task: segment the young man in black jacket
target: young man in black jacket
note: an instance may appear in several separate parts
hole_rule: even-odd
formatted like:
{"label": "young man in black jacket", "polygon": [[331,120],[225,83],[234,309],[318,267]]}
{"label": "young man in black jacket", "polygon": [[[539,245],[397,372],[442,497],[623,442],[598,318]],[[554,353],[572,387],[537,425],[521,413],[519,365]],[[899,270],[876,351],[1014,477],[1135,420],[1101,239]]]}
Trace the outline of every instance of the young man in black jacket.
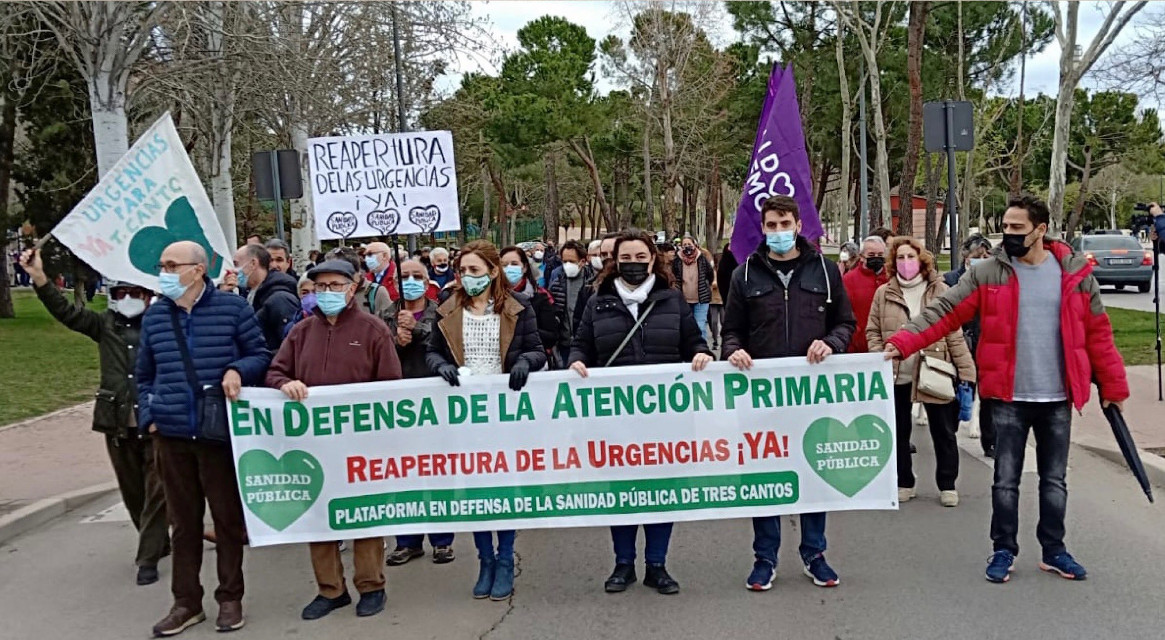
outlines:
{"label": "young man in black jacket", "polygon": [[[722,358],[743,370],[751,368],[753,358],[804,357],[813,365],[834,353],[845,353],[856,326],[856,320],[836,263],[824,258],[800,233],[802,228],[797,203],[787,196],[773,196],[766,201],[761,212],[765,242],[733,273],[724,312]],[[824,557],[826,513],[801,514],[801,544],[799,549],[805,572],[819,587],[834,587],[841,581]],[[761,591],[771,589],[780,543],[780,519],[776,516],[753,518],[755,564],[746,584],[749,590]]]}
{"label": "young man in black jacket", "polygon": [[239,287],[247,289],[247,299],[254,311],[263,333],[267,349],[277,352],[286,334],[285,326],[301,317],[298,293],[298,281],[285,273],[272,269],[270,253],[262,245],[248,244],[239,248],[234,257],[234,264],[237,270]]}

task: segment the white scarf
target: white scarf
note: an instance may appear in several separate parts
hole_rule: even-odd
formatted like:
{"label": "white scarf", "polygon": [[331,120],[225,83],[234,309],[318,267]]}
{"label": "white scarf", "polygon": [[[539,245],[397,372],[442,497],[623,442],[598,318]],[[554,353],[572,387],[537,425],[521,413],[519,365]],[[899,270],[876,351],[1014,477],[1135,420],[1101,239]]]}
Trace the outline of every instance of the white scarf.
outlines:
{"label": "white scarf", "polygon": [[616,278],[614,282],[616,290],[621,299],[633,317],[637,319],[639,304],[645,301],[652,290],[655,282],[655,275],[651,273],[642,284],[633,289],[620,278]]}

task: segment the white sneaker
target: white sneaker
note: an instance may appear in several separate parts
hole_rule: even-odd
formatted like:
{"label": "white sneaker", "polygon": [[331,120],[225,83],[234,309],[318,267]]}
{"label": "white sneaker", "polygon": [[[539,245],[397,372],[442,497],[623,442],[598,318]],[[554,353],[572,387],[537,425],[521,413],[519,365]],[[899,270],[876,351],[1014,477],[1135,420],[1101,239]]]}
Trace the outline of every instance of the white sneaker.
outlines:
{"label": "white sneaker", "polygon": [[940,492],[940,502],[943,507],[956,507],[959,503],[959,493],[955,490],[945,490]]}
{"label": "white sneaker", "polygon": [[916,495],[915,488],[898,488],[898,499],[899,503],[904,503],[909,501],[913,499]]}

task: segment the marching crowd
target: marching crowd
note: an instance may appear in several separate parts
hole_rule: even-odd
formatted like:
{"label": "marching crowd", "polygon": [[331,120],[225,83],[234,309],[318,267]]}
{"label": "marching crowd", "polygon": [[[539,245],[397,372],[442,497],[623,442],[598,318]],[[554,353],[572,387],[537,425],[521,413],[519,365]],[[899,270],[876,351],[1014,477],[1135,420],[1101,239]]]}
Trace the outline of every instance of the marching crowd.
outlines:
{"label": "marching crowd", "polygon": [[[1017,553],[1018,487],[1028,433],[1034,430],[1039,472],[1041,568],[1073,580],[1087,574],[1064,547],[1065,481],[1071,409],[1085,406],[1094,380],[1103,403],[1120,405],[1129,396],[1125,372],[1087,260],[1047,234],[1050,213],[1043,203],[1027,196],[1010,201],[999,248],[977,235],[966,242],[957,270],[941,274],[931,253],[913,238],[877,234],[844,248],[837,263],[804,238],[797,203],[776,195],[762,206],[764,241],[739,266],[728,249],[714,256],[689,236],[674,245],[633,230],[609,234],[586,245],[576,241],[499,249],[479,239],[453,252],[435,247],[396,263],[392,247],[380,242],[313,253],[301,277],[294,270],[288,245],[251,236],[233,256],[234,267],[217,286],[208,276],[209,257],[199,243],[177,242],[165,248],[157,265],[160,295],[128,282],[109,283],[109,309],[102,313],[73,307],[47,277],[35,249],[20,257],[40,299],[59,321],[97,342],[102,368],[92,427],[104,434],[124,501],[139,532],[137,584],[157,582],[159,559],[172,553],[172,610],[152,629],[157,636],[175,635],[206,618],[199,575],[204,535],[216,543],[220,632],[244,626],[242,557],[247,536],[226,425],[226,405],[245,386],[268,386],[300,401],[316,386],[435,376],[456,387],[465,376],[506,374],[515,391],[543,369],[570,369],[585,378],[596,367],[683,362],[699,372],[718,356],[742,370],[763,358],[802,357],[812,364],[846,352],[881,352],[894,361],[899,502],[916,498],[911,456],[912,406],[920,402],[928,418],[942,506],[957,506],[959,397],[976,391],[981,400],[982,445],[995,459],[988,581],[1007,582]],[[357,616],[375,615],[386,607],[384,568],[424,556],[422,534],[428,534],[434,563],[453,562],[453,534],[422,531],[398,538],[390,551],[379,536],[352,541]],[[514,530],[473,533],[480,566],[472,596],[506,601],[514,589]],[[303,619],[316,619],[352,603],[344,577],[340,542],[309,544],[319,594],[302,611]],[[826,513],[801,514],[800,569],[819,587],[836,587],[841,579],[826,561]],[[781,538],[780,518],[753,518],[753,565],[745,586],[759,592],[772,588]],[[644,585],[667,595],[681,590],[666,566],[672,523],[643,524]],[[603,587],[620,593],[636,582],[638,525],[611,526],[614,568]],[[213,534],[202,530],[207,505],[214,523]]]}

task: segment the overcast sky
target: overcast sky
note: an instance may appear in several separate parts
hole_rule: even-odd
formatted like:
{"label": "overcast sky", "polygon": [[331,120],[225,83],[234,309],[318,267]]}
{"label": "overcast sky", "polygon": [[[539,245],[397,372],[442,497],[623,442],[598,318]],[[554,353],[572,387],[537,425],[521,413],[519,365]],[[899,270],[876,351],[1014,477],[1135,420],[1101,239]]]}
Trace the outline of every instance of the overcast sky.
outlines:
{"label": "overcast sky", "polygon": [[[584,0],[492,0],[488,2],[476,1],[471,3],[474,15],[488,19],[490,30],[501,47],[512,49],[517,47],[516,33],[526,23],[538,17],[549,14],[563,17],[586,28],[590,36],[599,41],[610,32],[625,36],[628,30],[627,21],[620,13],[616,3]],[[1043,92],[1054,95],[1057,91],[1060,48],[1054,39],[1043,52],[1029,58],[1027,66],[1027,95]],[[1087,46],[1102,24],[1107,2],[1083,2],[1080,12],[1080,25],[1078,42]],[[738,36],[732,28],[730,19],[720,5],[718,24],[708,24],[707,28],[713,40],[722,46],[736,40]],[[462,58],[461,71],[479,70],[491,73],[497,71],[492,62],[480,59]],[[1143,10],[1117,41],[1117,45],[1132,38],[1139,19],[1143,21],[1147,14]],[[454,89],[459,81],[459,75],[448,77],[440,85],[445,89]],[[1005,93],[1016,94],[1018,89],[1018,74],[1014,85]],[[1097,84],[1086,79],[1083,85],[1092,88]],[[1155,11],[1151,6],[1147,11]]]}

